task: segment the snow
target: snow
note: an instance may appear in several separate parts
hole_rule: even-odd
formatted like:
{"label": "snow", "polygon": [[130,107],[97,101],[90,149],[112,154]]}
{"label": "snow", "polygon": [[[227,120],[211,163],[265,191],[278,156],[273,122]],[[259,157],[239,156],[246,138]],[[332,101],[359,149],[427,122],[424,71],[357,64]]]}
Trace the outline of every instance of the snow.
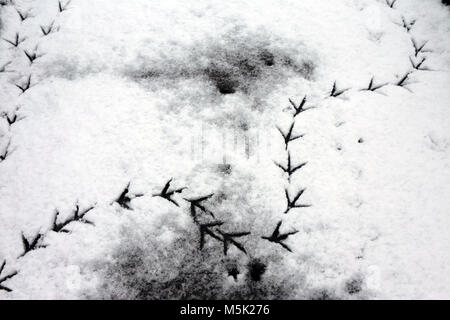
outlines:
{"label": "snow", "polygon": [[[450,89],[450,12],[438,0],[398,0],[393,8],[377,0],[233,1],[143,1],[72,0],[61,13],[55,0],[15,0],[15,7],[31,16],[22,23],[13,5],[0,6],[0,37],[13,40],[18,31],[23,42],[16,48],[5,41],[0,42],[0,67],[11,62],[0,75],[0,111],[21,119],[10,126],[0,118],[0,156],[10,140],[9,155],[0,165],[0,262],[8,261],[0,278],[18,270],[18,274],[2,284],[13,291],[0,290],[0,299],[132,299],[204,297],[223,298],[443,299],[449,299],[450,223]],[[202,252],[198,248],[198,231],[184,199],[215,194],[206,204],[222,222],[224,232],[250,231],[252,235],[239,238],[249,255],[231,246],[225,258],[220,243],[209,237]],[[308,110],[295,117],[294,134],[306,135],[288,144],[293,164],[308,163],[289,179],[272,161],[285,165],[288,154],[277,127],[286,132],[293,120],[288,97],[298,104],[306,94]],[[95,206],[85,217],[95,225],[73,222],[67,227],[69,234],[50,231],[56,209],[62,220],[70,218],[77,203],[84,209]],[[260,238],[271,235],[278,221],[283,221],[280,233],[299,231],[284,241],[294,252]],[[244,271],[253,259],[261,259],[267,266],[261,282],[250,281]],[[39,233],[45,234],[42,247],[19,258],[23,251],[21,233],[29,240]],[[156,196],[171,177],[173,188],[189,187],[173,197],[180,206]],[[132,211],[124,209],[115,201],[130,181],[130,193],[145,195],[131,200]],[[313,206],[286,211],[285,187],[291,196],[305,188],[299,202]],[[392,85],[413,69],[409,58],[418,63],[425,56],[424,70],[413,70],[405,87]],[[235,93],[220,94],[224,84],[218,74],[225,77]],[[236,281],[226,273],[231,264],[241,270]],[[24,85],[31,73],[31,88],[22,94],[14,84]],[[390,83],[373,92],[365,90],[373,76],[375,85]],[[338,90],[347,89],[341,96],[329,97],[334,82]],[[31,65],[23,51],[38,53]],[[425,48],[415,56],[412,40]],[[44,37],[40,26],[52,26],[52,31]],[[408,33],[402,21],[415,22]],[[274,64],[266,64],[272,54]]]}

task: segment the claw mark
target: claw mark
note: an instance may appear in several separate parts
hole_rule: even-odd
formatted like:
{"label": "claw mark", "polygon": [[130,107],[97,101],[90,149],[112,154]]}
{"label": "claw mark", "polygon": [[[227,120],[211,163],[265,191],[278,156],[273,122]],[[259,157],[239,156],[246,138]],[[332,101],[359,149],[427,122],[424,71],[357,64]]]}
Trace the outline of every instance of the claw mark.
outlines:
{"label": "claw mark", "polygon": [[62,232],[66,233],[68,232],[65,228],[70,222],[67,220],[61,223],[58,223],[59,212],[60,211],[56,210],[53,222],[52,228],[51,230],[58,233],[58,232]]}
{"label": "claw mark", "polygon": [[53,222],[52,228],[51,230],[58,233],[66,233],[70,232],[65,228],[71,223],[74,222],[78,222],[86,224],[94,225],[93,222],[89,221],[90,220],[85,219],[85,215],[89,212],[94,209],[94,205],[84,210],[80,211],[80,208],[78,203],[77,203],[72,217],[69,218],[62,222],[58,223],[59,212],[60,211],[56,210]]}
{"label": "claw mark", "polygon": [[54,21],[48,26],[40,26],[40,28],[44,36],[46,36],[50,34],[53,30]]}
{"label": "claw mark", "polygon": [[246,254],[247,254],[246,250],[245,249],[241,243],[237,242],[234,238],[238,238],[246,236],[252,234],[249,232],[240,232],[228,233],[224,232],[219,229],[218,232],[222,235],[224,248],[223,249],[224,255],[228,255],[227,254],[229,248],[229,244],[233,245],[241,251]]}
{"label": "claw mark", "polygon": [[43,234],[39,233],[30,240],[28,240],[23,233],[21,235],[24,251],[20,257],[24,256],[30,252],[36,250],[40,248],[45,248],[45,246],[41,244],[40,243],[43,238]]}
{"label": "claw mark", "polygon": [[7,72],[6,67],[10,65],[12,62],[13,61],[10,61],[8,62],[2,66],[0,68],[0,73],[2,73]]}
{"label": "claw mark", "polygon": [[32,75],[28,76],[27,80],[24,85],[15,84],[15,86],[21,90],[23,95],[23,93],[25,93],[29,88],[30,90],[31,84],[31,76]]}
{"label": "claw mark", "polygon": [[58,1],[58,8],[60,13],[64,12],[64,11],[68,10],[68,7],[71,1],[72,0],[68,0],[64,5],[62,2],[63,1]]}
{"label": "claw mark", "polygon": [[130,203],[133,199],[144,196],[144,194],[130,194],[129,192],[129,188],[131,183],[130,181],[120,195],[114,202],[116,202],[123,208],[129,210],[133,210],[130,205]]}
{"label": "claw mark", "polygon": [[423,52],[423,50],[428,41],[426,41],[421,45],[420,45],[416,42],[414,38],[411,39],[415,52],[415,55],[413,56],[417,57],[419,53]]}
{"label": "claw mark", "polygon": [[402,17],[402,19],[403,27],[408,31],[406,32],[410,32],[410,31],[416,22],[416,20],[412,20],[409,22],[408,23],[404,17]]}
{"label": "claw mark", "polygon": [[34,64],[32,63],[37,59],[37,55],[36,52],[34,52],[30,53],[25,50],[24,49],[24,53],[30,62],[30,64]]}
{"label": "claw mark", "polygon": [[172,197],[177,193],[181,193],[187,188],[185,187],[172,190],[169,191],[170,185],[173,179],[172,177],[166,184],[160,194],[154,194],[153,197],[160,197],[165,199],[177,206],[179,207],[179,205]]}
{"label": "claw mark", "polygon": [[224,241],[218,235],[214,233],[214,231],[210,229],[216,227],[223,225],[225,223],[221,221],[217,221],[211,223],[199,224],[200,234],[200,249],[201,251],[204,247],[205,243],[205,236],[208,235],[217,240],[221,242]]}
{"label": "claw mark", "polygon": [[21,22],[23,22],[29,18],[30,16],[29,12],[21,12],[19,9],[15,8],[15,9],[18,14],[20,18]]}
{"label": "claw mark", "polygon": [[298,139],[304,137],[304,134],[295,136],[293,136],[293,131],[295,123],[294,121],[293,121],[289,128],[287,133],[284,133],[278,126],[277,128],[284,140],[285,144],[286,151],[288,148],[289,143]]}
{"label": "claw mark", "polygon": [[287,189],[285,189],[285,194],[287,202],[287,207],[284,213],[287,214],[291,209],[296,208],[304,208],[311,207],[311,205],[305,204],[298,204],[297,202],[302,195],[306,189],[302,189],[297,193],[293,199],[290,198],[289,193]]}
{"label": "claw mark", "polygon": [[263,236],[262,239],[268,240],[268,241],[276,243],[280,245],[287,250],[291,252],[293,252],[292,251],[289,246],[282,242],[287,239],[288,239],[288,237],[297,233],[299,232],[296,230],[291,232],[285,233],[280,233],[280,228],[282,224],[282,221],[279,221],[276,227],[271,236],[267,237],[268,236]]}
{"label": "claw mark", "polygon": [[420,61],[416,63],[410,56],[409,60],[410,59],[411,64],[414,69],[419,70],[426,70],[426,68],[421,68],[423,64],[426,60],[426,59],[424,56],[421,61]]}
{"label": "claw mark", "polygon": [[294,113],[293,117],[295,117],[299,114],[303,112],[314,108],[310,107],[311,108],[304,108],[305,105],[307,101],[307,97],[306,94],[298,106],[295,103],[292,99],[289,99],[289,101],[295,112]]}
{"label": "claw mark", "polygon": [[[18,274],[18,273],[16,270],[8,275],[1,277],[0,278],[0,290],[3,290],[8,292],[12,292],[12,289],[9,288],[3,285],[4,282],[12,278]],[[2,273],[3,272],[6,265],[6,259],[0,266],[0,277]]]}
{"label": "claw mark", "polygon": [[397,1],[398,0],[386,0],[386,4],[391,8],[394,8],[394,6]]}
{"label": "claw mark", "polygon": [[405,87],[406,83],[407,85],[407,81],[409,78],[409,74],[410,76],[411,72],[408,72],[397,82],[393,84],[400,87]]}
{"label": "claw mark", "polygon": [[290,152],[288,152],[287,166],[284,166],[276,162],[274,162],[283,172],[287,173],[289,178],[298,170],[304,167],[307,163],[308,162],[304,162],[298,165],[294,166],[292,164]]}
{"label": "claw mark", "polygon": [[5,38],[2,39],[15,47],[17,47],[26,39],[20,39],[20,37],[19,33],[16,33],[14,40],[10,40]]}
{"label": "claw mark", "polygon": [[363,90],[372,91],[373,92],[387,85],[387,83],[376,85],[375,85],[374,81],[374,77],[372,77],[367,88],[361,90]]}
{"label": "claw mark", "polygon": [[10,148],[11,141],[10,139],[5,149],[1,155],[0,153],[0,163],[6,160],[7,158],[11,153]]}
{"label": "claw mark", "polygon": [[90,221],[85,218],[86,214],[93,210],[95,207],[96,206],[91,206],[81,211],[80,210],[79,204],[77,202],[76,207],[74,212],[73,221],[80,222],[86,224],[94,225],[94,223]]}
{"label": "claw mark", "polygon": [[336,81],[335,81],[332,88],[330,95],[330,97],[338,97],[347,91],[350,90],[349,88],[345,89],[339,89],[338,90]]}
{"label": "claw mark", "polygon": [[[17,113],[15,113],[11,118],[7,112],[3,112],[1,115],[7,122],[9,126],[10,127],[17,122],[22,120],[26,117],[19,117]],[[17,112],[18,109],[16,109],[16,112]]]}
{"label": "claw mark", "polygon": [[192,217],[195,222],[197,222],[197,213],[196,208],[200,209],[202,212],[210,214],[213,218],[215,218],[214,214],[203,205],[201,203],[211,198],[214,194],[208,194],[210,195],[190,199],[182,198],[186,201],[190,203],[190,212]]}

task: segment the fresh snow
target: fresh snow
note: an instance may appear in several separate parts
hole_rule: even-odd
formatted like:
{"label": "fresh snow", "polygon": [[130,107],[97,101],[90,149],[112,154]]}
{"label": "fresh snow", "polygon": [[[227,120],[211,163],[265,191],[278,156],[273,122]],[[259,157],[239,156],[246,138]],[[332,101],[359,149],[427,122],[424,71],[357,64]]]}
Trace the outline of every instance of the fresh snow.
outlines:
{"label": "fresh snow", "polygon": [[[450,299],[450,10],[437,0],[398,0],[391,9],[384,0],[223,1],[73,0],[60,13],[57,0],[16,0],[0,7],[0,36],[13,42],[19,32],[19,47],[0,41],[0,112],[7,114],[0,121],[0,156],[9,149],[6,159],[0,162],[0,263],[7,262],[0,278],[17,271],[17,275],[0,284],[13,291],[0,290],[0,299],[42,299],[153,298],[144,292],[141,283],[179,281],[177,289],[163,289],[162,298],[186,298],[183,293],[196,285],[196,272],[215,275],[210,288],[195,288],[194,298],[216,288],[225,298],[255,295],[243,290],[245,263],[258,258],[267,265],[263,298],[400,299]],[[250,231],[251,235],[235,239],[245,246],[247,256],[232,246],[224,259],[221,244],[209,237],[201,254],[198,249],[198,229],[190,217],[187,199],[213,194],[205,204],[223,222],[225,232]],[[277,127],[286,133],[293,120],[289,97],[297,106],[306,94],[306,111],[296,116],[293,134],[304,136],[288,144],[293,164],[308,163],[289,178],[273,162],[286,165],[286,149]],[[214,85],[211,65],[236,73],[236,93],[222,95]],[[67,226],[68,233],[51,232],[56,209],[61,220],[70,218],[77,202],[81,210],[94,206],[85,217],[94,224],[75,222]],[[294,252],[260,238],[271,235],[278,221],[282,221],[281,233],[299,231],[284,241]],[[171,188],[188,187],[173,197],[180,206],[156,196],[171,177]],[[46,234],[39,243],[44,246],[23,255],[22,233],[29,240],[39,233]],[[312,207],[286,209],[285,187],[291,196],[305,188],[299,202]],[[270,51],[275,64],[259,66],[245,73],[242,61],[253,63]],[[129,202],[133,210],[125,210],[115,201],[130,182],[129,193],[139,196]],[[241,271],[235,282],[226,271],[234,263]],[[365,90],[373,77],[375,85],[386,84],[374,92]],[[329,97],[335,82],[337,90],[349,89],[336,97]],[[25,86],[30,74],[32,84],[24,93],[15,85]],[[410,56],[415,64],[426,58],[419,70],[413,70]],[[23,22],[14,7],[30,15]],[[394,86],[411,70],[404,86]],[[23,52],[37,53],[32,64]],[[16,115],[18,120],[10,126],[6,118]],[[417,48],[426,43],[415,57],[413,39]],[[40,27],[52,29],[45,37]]]}

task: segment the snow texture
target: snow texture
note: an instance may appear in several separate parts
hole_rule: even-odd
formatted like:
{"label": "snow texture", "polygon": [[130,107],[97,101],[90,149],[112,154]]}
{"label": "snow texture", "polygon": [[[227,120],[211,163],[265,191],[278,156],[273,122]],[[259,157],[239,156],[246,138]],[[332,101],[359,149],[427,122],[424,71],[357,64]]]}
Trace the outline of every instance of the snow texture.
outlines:
{"label": "snow texture", "polygon": [[[191,298],[234,299],[450,299],[450,9],[437,0],[310,0],[210,1],[26,0],[0,1],[0,195],[0,299],[184,299]],[[200,230],[212,232],[200,241]],[[191,199],[214,194],[198,203]]]}

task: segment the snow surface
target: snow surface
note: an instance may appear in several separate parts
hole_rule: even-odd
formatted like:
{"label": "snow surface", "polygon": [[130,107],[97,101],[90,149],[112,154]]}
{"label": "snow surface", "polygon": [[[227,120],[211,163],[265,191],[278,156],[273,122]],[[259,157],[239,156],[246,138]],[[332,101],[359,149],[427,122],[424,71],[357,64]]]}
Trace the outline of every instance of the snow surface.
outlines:
{"label": "snow surface", "polygon": [[[0,118],[0,156],[8,146],[9,156],[0,163],[0,262],[8,261],[0,278],[18,270],[18,274],[1,284],[14,291],[0,290],[0,299],[24,299],[155,298],[154,293],[145,291],[150,283],[161,282],[157,288],[163,298],[201,297],[204,292],[221,292],[209,298],[228,297],[367,299],[450,299],[450,11],[437,0],[398,0],[393,8],[377,0],[229,1],[150,1],[72,0],[61,13],[55,0],[14,0],[15,7],[31,16],[22,23],[13,5],[1,6],[0,37],[13,40],[18,31],[23,42],[16,48],[4,40],[0,44],[0,67],[11,62],[0,75],[0,111],[20,118],[12,126]],[[182,198],[201,196],[216,193],[206,205],[225,223],[225,231],[252,231],[251,235],[240,239],[248,253],[248,258],[233,246],[225,259],[220,244],[209,238],[203,253],[199,253],[197,229],[189,215],[189,206]],[[288,97],[298,104],[306,94],[308,111],[296,116],[294,133],[306,135],[288,145],[294,163],[309,162],[289,180],[272,161],[286,164],[286,148],[276,126],[286,132],[293,118]],[[267,265],[264,285],[246,285],[243,271],[236,281],[226,275],[226,266],[236,263],[241,271],[250,259],[259,259]],[[56,209],[61,220],[71,216],[77,201],[82,209],[95,205],[86,217],[96,225],[71,223],[67,234],[50,231]],[[293,253],[260,238],[269,235],[281,219],[281,232],[300,231],[286,240]],[[220,94],[211,68],[231,73],[236,93]],[[175,198],[181,207],[155,196],[171,177],[173,187],[189,187]],[[22,256],[21,232],[29,239],[41,231],[45,246]],[[300,202],[313,206],[285,212],[285,187],[291,195],[306,187]],[[145,193],[131,202],[132,210],[125,210],[114,201],[130,181],[130,193]],[[373,76],[376,84],[391,83],[375,91],[364,91]],[[337,89],[350,89],[337,97],[328,97],[336,80]],[[274,65],[265,65],[260,58],[269,51],[274,57]],[[392,86],[411,70],[406,87]],[[416,63],[426,56],[422,70],[413,70],[409,57]],[[31,88],[24,93],[14,84],[24,85],[31,73]],[[45,37],[39,27],[53,24],[52,31]],[[38,53],[32,65],[23,51]],[[415,56],[412,40],[425,48]],[[416,21],[407,32],[402,21]],[[199,269],[209,276],[195,276]],[[176,290],[164,283],[177,283]]]}

